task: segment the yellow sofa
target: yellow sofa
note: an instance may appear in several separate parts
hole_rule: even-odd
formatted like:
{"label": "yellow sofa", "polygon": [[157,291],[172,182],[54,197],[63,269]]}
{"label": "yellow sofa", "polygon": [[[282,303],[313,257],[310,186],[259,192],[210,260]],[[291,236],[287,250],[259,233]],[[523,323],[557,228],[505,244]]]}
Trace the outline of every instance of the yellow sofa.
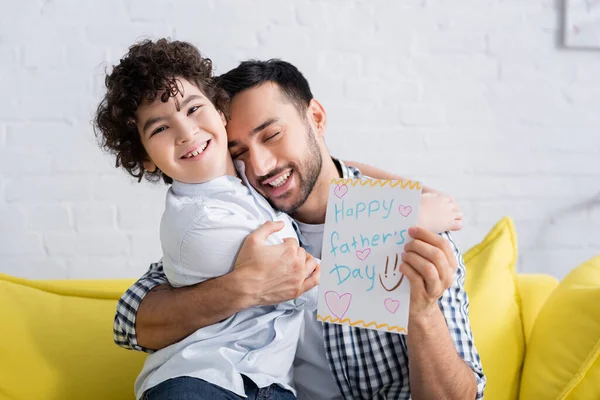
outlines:
{"label": "yellow sofa", "polygon": [[[0,400],[133,399],[133,381],[144,362],[144,354],[118,348],[112,341],[112,322],[117,299],[132,282],[131,280],[47,281],[31,281],[0,274]],[[524,388],[522,378],[526,350],[535,334],[536,317],[557,285],[557,281],[548,275],[514,275],[514,264],[516,253],[514,231],[510,219],[503,219],[490,233],[483,242],[465,254],[468,272],[466,286],[471,298],[471,318],[476,344],[480,352],[488,381],[485,399],[516,399]],[[538,389],[529,387],[530,392],[535,394]],[[564,397],[559,398],[596,398],[600,397]],[[588,364],[598,362],[592,357]]]}

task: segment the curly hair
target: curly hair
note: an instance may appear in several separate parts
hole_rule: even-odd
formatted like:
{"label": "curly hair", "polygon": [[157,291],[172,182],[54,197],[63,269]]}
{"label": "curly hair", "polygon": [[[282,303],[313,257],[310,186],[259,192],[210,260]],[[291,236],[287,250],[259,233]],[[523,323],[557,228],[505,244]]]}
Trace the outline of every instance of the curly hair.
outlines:
{"label": "curly hair", "polygon": [[149,180],[155,181],[161,178],[167,183],[172,183],[172,179],[159,170],[151,172],[144,169],[143,162],[150,160],[143,146],[136,124],[136,110],[145,102],[153,102],[161,92],[160,101],[165,102],[179,93],[178,79],[184,79],[197,86],[219,111],[226,112],[227,96],[224,91],[216,86],[211,59],[202,56],[197,48],[190,43],[165,39],[155,41],[145,40],[130,47],[128,52],[105,78],[106,94],[98,106],[94,122],[94,131],[102,148],[116,156],[116,167],[122,166],[134,177],[141,181],[144,176]]}

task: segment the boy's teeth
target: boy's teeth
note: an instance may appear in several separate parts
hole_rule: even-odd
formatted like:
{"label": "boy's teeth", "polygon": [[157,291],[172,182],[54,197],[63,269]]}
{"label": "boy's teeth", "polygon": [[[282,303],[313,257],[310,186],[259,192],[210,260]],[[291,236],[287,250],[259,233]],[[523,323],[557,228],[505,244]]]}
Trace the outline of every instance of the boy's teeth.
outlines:
{"label": "boy's teeth", "polygon": [[195,150],[187,154],[185,157],[188,158],[194,157],[198,155],[204,151],[208,145],[208,141],[204,143],[204,144],[202,147]]}
{"label": "boy's teeth", "polygon": [[269,183],[269,185],[276,188],[282,186],[287,180],[291,174],[291,170],[284,175],[280,177],[274,181]]}

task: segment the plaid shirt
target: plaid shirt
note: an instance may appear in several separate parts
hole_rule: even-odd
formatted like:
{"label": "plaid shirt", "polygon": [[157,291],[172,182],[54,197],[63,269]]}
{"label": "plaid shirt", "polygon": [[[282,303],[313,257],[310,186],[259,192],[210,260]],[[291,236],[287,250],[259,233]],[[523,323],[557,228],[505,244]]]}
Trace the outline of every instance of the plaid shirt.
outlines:
{"label": "plaid shirt", "polygon": [[[370,330],[335,324],[324,323],[323,327],[327,357],[335,379],[342,394],[347,399],[410,399],[410,393],[407,346],[405,335]],[[451,244],[459,263],[454,282],[439,300],[439,306],[445,318],[457,352],[474,373],[477,383],[477,399],[482,399],[486,382],[479,355],[474,345],[468,314],[469,304],[467,295],[464,289],[465,267],[461,253],[448,233],[442,234]],[[135,327],[136,313],[143,298],[154,287],[168,282],[163,271],[162,261],[151,265],[149,270],[124,294],[118,302],[114,325],[114,340],[117,345],[130,349],[151,352],[137,343]],[[362,179],[363,175],[356,169],[338,162],[344,178]]]}

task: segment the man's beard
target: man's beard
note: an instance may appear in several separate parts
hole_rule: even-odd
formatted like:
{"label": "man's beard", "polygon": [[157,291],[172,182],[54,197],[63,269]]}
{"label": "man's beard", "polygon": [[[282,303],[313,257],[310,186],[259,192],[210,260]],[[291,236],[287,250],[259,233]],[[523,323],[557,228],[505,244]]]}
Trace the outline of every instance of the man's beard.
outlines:
{"label": "man's beard", "polygon": [[307,123],[307,153],[300,165],[292,163],[281,169],[281,171],[290,168],[294,171],[298,182],[298,194],[291,204],[287,205],[285,203],[279,204],[271,199],[266,198],[273,207],[288,214],[292,214],[300,207],[304,204],[314,188],[320,175],[322,167],[322,157],[319,146],[314,135],[312,128]]}

